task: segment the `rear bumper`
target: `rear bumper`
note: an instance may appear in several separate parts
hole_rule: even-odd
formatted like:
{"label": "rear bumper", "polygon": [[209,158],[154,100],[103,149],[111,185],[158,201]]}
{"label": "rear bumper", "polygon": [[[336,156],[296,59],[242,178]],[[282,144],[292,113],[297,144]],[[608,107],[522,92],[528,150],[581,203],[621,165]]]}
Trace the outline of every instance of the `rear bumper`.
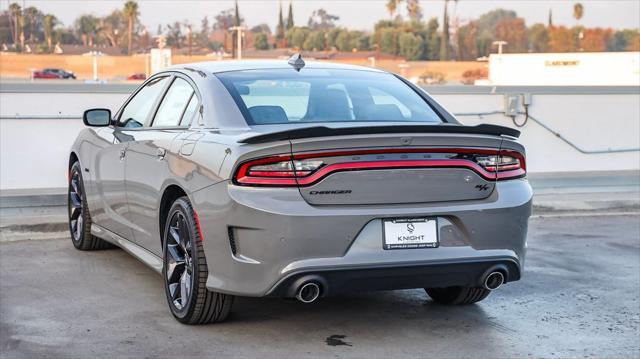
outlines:
{"label": "rear bumper", "polygon": [[505,282],[512,282],[520,279],[520,266],[515,260],[508,258],[502,259],[492,259],[435,263],[416,264],[407,266],[375,267],[369,267],[342,269],[330,269],[308,270],[298,273],[292,273],[277,283],[269,292],[268,296],[285,297],[293,297],[300,286],[308,282],[315,282],[321,287],[321,296],[327,296],[356,291],[387,290],[421,288],[432,288],[454,286],[481,287],[487,275],[494,271],[500,271],[505,277]]}
{"label": "rear bumper", "polygon": [[[191,198],[200,219],[204,240],[203,244],[209,269],[207,287],[220,292],[245,296],[288,295],[292,284],[306,275],[322,275],[331,287],[330,293],[340,292],[343,288],[366,289],[394,289],[430,286],[475,285],[484,267],[505,262],[514,267],[506,281],[519,280],[524,263],[528,221],[531,211],[532,191],[526,179],[499,181],[492,194],[481,200],[398,205],[313,206],[303,200],[296,188],[263,188],[239,187],[227,182],[222,182],[192,193]],[[382,219],[404,217],[438,217],[439,248],[395,250],[382,250]]]}

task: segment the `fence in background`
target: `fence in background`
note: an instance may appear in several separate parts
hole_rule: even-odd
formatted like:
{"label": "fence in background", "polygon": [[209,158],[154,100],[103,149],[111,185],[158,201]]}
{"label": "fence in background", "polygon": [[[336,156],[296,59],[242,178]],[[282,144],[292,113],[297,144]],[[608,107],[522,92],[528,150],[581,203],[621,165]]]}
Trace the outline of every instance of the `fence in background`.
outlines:
{"label": "fence in background", "polygon": [[[465,124],[491,123],[513,127],[525,121],[523,103],[529,103],[527,111],[532,118],[521,127],[521,141],[527,148],[527,166],[530,173],[554,172],[640,170],[640,87],[501,87],[436,86],[426,88],[437,100],[452,112]],[[135,87],[130,85],[64,84],[55,83],[15,84],[2,83],[0,87],[0,186],[1,190],[41,188],[60,188],[66,186],[66,169],[69,149],[77,134],[83,127],[80,117],[84,109],[95,107],[106,107],[115,111]],[[509,99],[520,103],[507,109],[518,115],[513,119],[504,115],[506,95],[510,95]]]}

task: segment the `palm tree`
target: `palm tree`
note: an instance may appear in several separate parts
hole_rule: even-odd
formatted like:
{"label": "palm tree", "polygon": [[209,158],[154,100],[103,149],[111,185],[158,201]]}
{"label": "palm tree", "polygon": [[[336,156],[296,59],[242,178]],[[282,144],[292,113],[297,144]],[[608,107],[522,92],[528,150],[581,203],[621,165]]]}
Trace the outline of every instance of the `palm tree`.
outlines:
{"label": "palm tree", "polygon": [[445,8],[444,6],[443,25],[443,31],[441,44],[440,59],[442,61],[446,61],[450,60],[450,42],[449,25],[448,8],[448,4],[449,0],[445,0],[444,2]]}
{"label": "palm tree", "polygon": [[22,11],[20,5],[17,3],[12,3],[9,7],[9,11],[11,18],[11,26],[13,41],[14,45],[17,45],[18,41],[20,24],[19,24]]}
{"label": "palm tree", "polygon": [[582,4],[580,3],[576,3],[575,5],[574,3],[574,8],[573,17],[578,21],[583,17],[584,13],[584,8]]}
{"label": "palm tree", "polygon": [[98,19],[91,15],[81,15],[75,22],[75,27],[82,40],[84,46],[93,46],[93,40],[98,29]]}
{"label": "palm tree", "polygon": [[407,10],[409,17],[412,21],[420,21],[420,20],[422,16],[422,10],[421,8],[418,0],[407,0],[407,5],[406,3]]}
{"label": "palm tree", "polygon": [[127,54],[130,55],[132,50],[132,46],[133,30],[134,24],[139,14],[137,1],[130,0],[125,3],[123,12],[126,17],[128,21],[128,49]]}
{"label": "palm tree", "polygon": [[389,12],[391,20],[392,18],[393,20],[394,15],[397,11],[397,8],[399,4],[402,0],[388,0],[386,6],[388,12]]}
{"label": "palm tree", "polygon": [[44,34],[48,49],[52,51],[52,40],[54,29],[58,22],[57,18],[54,15],[50,14],[46,14],[43,19],[43,28]]}

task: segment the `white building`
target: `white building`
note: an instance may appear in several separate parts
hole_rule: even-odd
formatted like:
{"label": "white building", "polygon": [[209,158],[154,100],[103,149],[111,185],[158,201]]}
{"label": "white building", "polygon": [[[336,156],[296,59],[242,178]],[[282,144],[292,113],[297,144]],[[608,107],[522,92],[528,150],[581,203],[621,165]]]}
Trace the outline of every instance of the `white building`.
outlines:
{"label": "white building", "polygon": [[483,84],[501,86],[640,86],[640,52],[612,52],[590,53],[577,52],[579,53],[546,53],[524,54],[491,54],[489,58],[489,82]]}

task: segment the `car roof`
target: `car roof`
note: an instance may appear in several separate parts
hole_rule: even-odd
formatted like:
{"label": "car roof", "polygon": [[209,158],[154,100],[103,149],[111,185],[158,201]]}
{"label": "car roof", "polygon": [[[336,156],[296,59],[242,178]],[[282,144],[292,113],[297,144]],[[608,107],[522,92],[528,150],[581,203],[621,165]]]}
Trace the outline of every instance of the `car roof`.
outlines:
{"label": "car roof", "polygon": [[[172,66],[167,70],[199,70],[208,73],[216,73],[232,71],[271,69],[290,69],[293,67],[287,63],[287,60],[227,60],[223,61],[213,61],[189,63]],[[344,69],[377,72],[386,72],[381,70],[373,68],[361,66],[336,63],[331,62],[305,61],[305,68],[328,69]]]}

